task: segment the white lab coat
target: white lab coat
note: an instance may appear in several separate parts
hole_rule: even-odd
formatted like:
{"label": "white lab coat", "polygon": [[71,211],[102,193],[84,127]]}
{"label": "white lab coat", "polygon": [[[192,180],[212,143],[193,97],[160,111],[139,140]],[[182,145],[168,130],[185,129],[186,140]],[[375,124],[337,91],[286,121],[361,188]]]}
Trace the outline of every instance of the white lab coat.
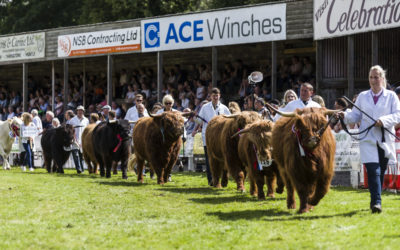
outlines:
{"label": "white lab coat", "polygon": [[[284,107],[279,109],[279,111],[286,112],[292,112],[296,110],[297,109],[302,109],[308,107],[312,107],[321,108],[321,106],[317,103],[311,100],[311,97],[308,101],[307,105],[304,105],[304,104],[301,99],[299,99],[292,101],[289,103]],[[274,121],[277,121],[281,116],[278,114],[276,114],[274,118]]]}
{"label": "white lab coat", "polygon": [[206,129],[208,125],[208,123],[214,116],[221,115],[226,114],[224,115],[229,115],[231,114],[227,106],[224,105],[219,102],[214,110],[212,102],[209,102],[205,104],[204,104],[201,109],[198,115],[206,121],[208,122],[205,122],[197,117],[196,121],[201,124],[202,124],[202,134],[203,146],[206,146]]}
{"label": "white lab coat", "polygon": [[[367,114],[376,120],[381,120],[384,127],[390,130],[394,135],[395,133],[394,126],[400,122],[400,103],[396,94],[392,91],[383,89],[383,92],[375,105],[373,99],[371,90],[361,92],[358,97],[355,104]],[[396,155],[394,137],[386,131],[384,132],[385,142],[382,142],[382,135],[381,128],[377,127],[373,127],[368,133],[365,138],[360,141],[360,155],[362,163],[378,163],[379,159],[378,155],[377,144],[385,151],[385,157],[389,159],[389,163],[394,163],[396,160]],[[359,130],[362,131],[374,123],[372,120],[358,110],[357,108],[353,107],[353,110],[345,112],[344,121],[346,124],[359,122],[361,121]],[[361,137],[365,136],[365,132],[359,136]]]}

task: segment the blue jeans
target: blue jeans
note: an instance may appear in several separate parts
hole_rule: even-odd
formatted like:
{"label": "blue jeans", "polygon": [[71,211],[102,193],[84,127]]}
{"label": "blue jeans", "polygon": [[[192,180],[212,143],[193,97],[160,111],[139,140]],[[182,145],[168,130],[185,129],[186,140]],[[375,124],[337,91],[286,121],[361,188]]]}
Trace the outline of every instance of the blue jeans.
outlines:
{"label": "blue jeans", "polygon": [[207,148],[208,147],[204,146],[205,157],[206,161],[206,170],[208,182],[210,185],[212,182],[212,177],[210,169],[208,156],[207,152]]}
{"label": "blue jeans", "polygon": [[31,146],[29,141],[26,143],[22,143],[23,146],[26,153],[25,156],[24,164],[23,164],[25,167],[27,164],[29,168],[33,168],[32,159],[32,151]]}
{"label": "blue jeans", "polygon": [[384,157],[384,150],[377,146],[378,149],[379,163],[365,163],[366,169],[367,169],[368,181],[368,185],[370,193],[371,199],[370,205],[371,207],[378,204],[381,204],[381,195],[384,178],[384,175],[387,168],[388,160],[388,159]]}
{"label": "blue jeans", "polygon": [[71,151],[73,158],[76,169],[78,173],[84,172],[84,169],[82,159],[82,154],[79,149],[73,149]]}

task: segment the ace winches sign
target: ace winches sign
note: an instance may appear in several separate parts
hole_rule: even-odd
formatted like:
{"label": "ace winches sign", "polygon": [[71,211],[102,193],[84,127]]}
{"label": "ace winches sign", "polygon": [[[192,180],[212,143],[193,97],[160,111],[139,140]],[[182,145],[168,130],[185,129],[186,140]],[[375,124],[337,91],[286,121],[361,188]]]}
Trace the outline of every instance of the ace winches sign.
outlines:
{"label": "ace winches sign", "polygon": [[317,40],[334,37],[348,35],[358,33],[391,28],[400,26],[400,0],[314,0],[314,13],[313,17],[314,21],[314,39]]}

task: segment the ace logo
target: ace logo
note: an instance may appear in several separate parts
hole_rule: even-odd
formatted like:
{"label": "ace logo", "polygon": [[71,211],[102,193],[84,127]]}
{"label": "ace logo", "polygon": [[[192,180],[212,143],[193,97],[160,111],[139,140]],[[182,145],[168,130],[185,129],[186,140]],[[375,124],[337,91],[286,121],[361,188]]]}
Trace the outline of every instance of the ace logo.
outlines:
{"label": "ace logo", "polygon": [[154,22],[152,23],[146,23],[144,26],[144,31],[145,35],[144,36],[145,44],[145,48],[150,48],[159,47],[160,45],[160,26],[159,22]]}

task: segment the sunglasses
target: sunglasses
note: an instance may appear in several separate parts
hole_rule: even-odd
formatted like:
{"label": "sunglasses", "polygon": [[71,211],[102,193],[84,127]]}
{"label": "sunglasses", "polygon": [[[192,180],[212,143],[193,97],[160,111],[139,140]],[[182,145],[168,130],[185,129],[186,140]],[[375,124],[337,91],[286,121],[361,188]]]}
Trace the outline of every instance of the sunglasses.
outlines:
{"label": "sunglasses", "polygon": [[143,100],[136,100],[136,102],[143,102]]}
{"label": "sunglasses", "polygon": [[165,105],[172,105],[172,102],[166,102]]}

